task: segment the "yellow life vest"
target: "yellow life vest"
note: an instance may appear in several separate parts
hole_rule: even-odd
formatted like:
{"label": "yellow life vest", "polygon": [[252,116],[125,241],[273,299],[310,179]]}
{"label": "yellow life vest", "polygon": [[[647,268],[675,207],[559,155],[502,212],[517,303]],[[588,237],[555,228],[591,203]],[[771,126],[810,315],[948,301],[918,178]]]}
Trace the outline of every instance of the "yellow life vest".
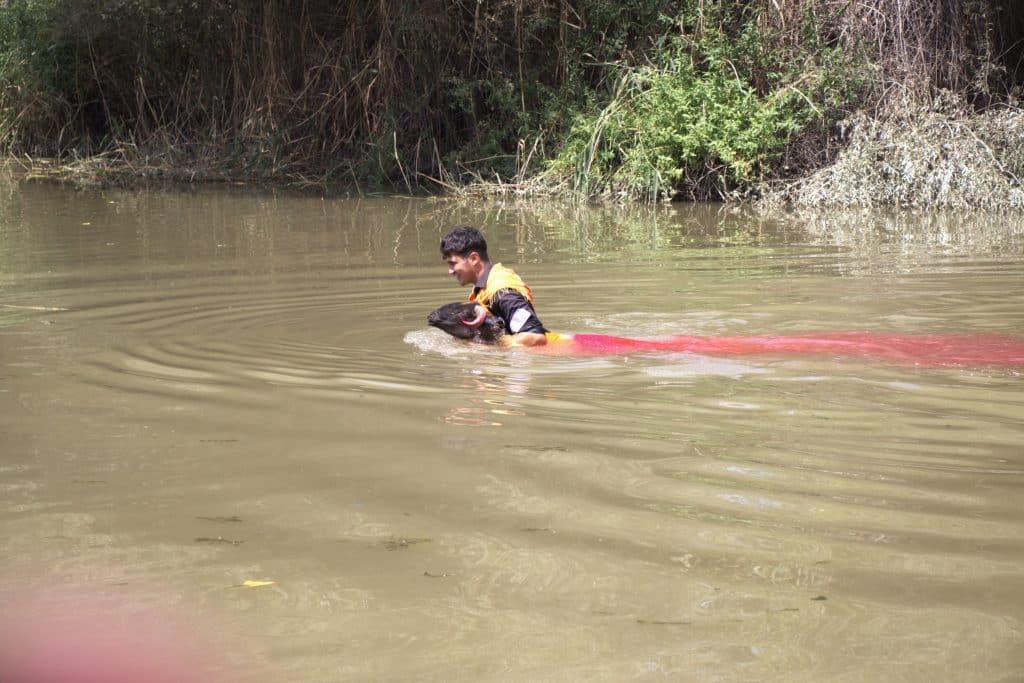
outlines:
{"label": "yellow life vest", "polygon": [[477,303],[489,309],[491,301],[498,291],[506,289],[511,289],[523,295],[532,305],[534,301],[532,293],[530,289],[515,272],[499,263],[493,264],[487,278],[484,288],[476,292],[470,294],[469,301]]}

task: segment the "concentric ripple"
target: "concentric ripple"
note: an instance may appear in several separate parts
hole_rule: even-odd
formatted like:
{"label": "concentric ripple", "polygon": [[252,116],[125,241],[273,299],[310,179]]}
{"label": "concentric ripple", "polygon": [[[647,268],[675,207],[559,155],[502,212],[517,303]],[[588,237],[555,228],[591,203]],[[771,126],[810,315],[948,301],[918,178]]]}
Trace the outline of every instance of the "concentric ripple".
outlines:
{"label": "concentric ripple", "polygon": [[[274,387],[329,395],[369,388],[399,392],[432,393],[435,389],[389,372],[407,360],[406,348],[396,342],[399,313],[371,296],[318,289],[312,290],[277,286],[261,292],[212,292],[203,287],[177,289],[159,297],[126,297],[111,295],[105,301],[67,313],[67,321],[85,330],[78,337],[92,347],[77,370],[83,381],[125,392],[158,393],[197,400],[259,402],[266,394],[259,387]],[[375,324],[381,328],[380,336],[391,340],[369,354]]]}

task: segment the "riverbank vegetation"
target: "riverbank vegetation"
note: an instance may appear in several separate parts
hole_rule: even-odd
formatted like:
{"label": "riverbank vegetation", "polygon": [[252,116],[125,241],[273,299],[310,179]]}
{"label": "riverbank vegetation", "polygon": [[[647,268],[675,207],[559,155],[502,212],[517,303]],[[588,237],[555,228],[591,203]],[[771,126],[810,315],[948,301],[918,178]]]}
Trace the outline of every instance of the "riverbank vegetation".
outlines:
{"label": "riverbank vegetation", "polygon": [[801,204],[864,205],[882,203],[948,206],[1022,206],[1024,121],[1015,99],[1024,80],[1024,19],[1009,0],[675,0],[428,0],[422,3],[253,0],[8,0],[0,9],[0,145],[38,176],[134,183],[151,179],[268,181],[319,187],[342,184],[357,192],[384,190],[570,196],[576,199],[636,200],[764,198]]}

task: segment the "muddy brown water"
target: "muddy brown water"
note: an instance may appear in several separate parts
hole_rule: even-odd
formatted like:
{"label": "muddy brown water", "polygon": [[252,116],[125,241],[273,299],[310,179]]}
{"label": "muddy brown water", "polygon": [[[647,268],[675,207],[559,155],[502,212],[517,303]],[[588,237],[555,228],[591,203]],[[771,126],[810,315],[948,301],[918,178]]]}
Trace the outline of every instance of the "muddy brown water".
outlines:
{"label": "muddy brown water", "polygon": [[461,346],[424,323],[433,306],[464,297],[435,253],[440,235],[458,222],[483,226],[496,257],[531,282],[543,321],[554,330],[643,336],[795,333],[828,330],[1024,334],[1024,217],[899,212],[760,213],[705,204],[648,210],[398,198],[326,198],[241,190],[79,191],[3,178],[0,206],[0,600],[32,595],[73,612],[82,595],[127,612],[170,611],[214,635],[232,679],[301,682],[352,681],[1019,681],[1024,679],[1024,392],[1020,368],[934,368],[833,357],[730,357],[648,353],[606,358],[555,357]]}

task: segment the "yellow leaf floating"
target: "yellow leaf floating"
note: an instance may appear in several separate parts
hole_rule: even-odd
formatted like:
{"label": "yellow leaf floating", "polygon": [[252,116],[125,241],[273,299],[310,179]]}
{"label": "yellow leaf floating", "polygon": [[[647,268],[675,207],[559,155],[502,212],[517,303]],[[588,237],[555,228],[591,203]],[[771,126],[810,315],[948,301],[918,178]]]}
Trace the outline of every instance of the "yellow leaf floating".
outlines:
{"label": "yellow leaf floating", "polygon": [[260,587],[273,585],[277,582],[274,581],[267,581],[249,580],[245,580],[241,585],[245,587]]}

